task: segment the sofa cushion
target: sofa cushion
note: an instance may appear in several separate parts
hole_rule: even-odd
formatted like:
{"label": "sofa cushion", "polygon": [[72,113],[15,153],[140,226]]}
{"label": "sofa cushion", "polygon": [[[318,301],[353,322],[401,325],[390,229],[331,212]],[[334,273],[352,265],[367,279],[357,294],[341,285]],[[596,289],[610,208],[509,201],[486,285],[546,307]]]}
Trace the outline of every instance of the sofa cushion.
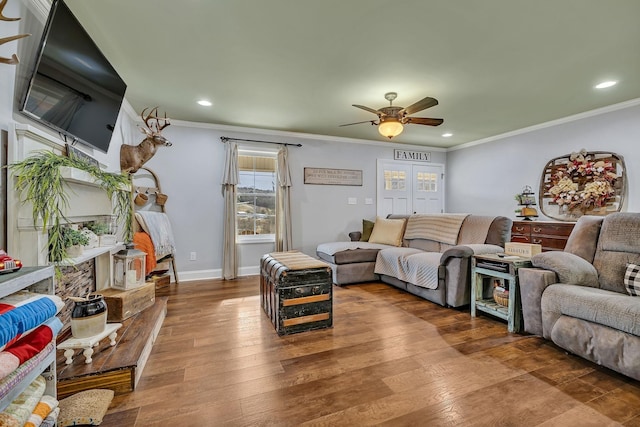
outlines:
{"label": "sofa cushion", "polygon": [[604,218],[593,264],[597,270],[599,275],[600,288],[627,294],[623,282],[627,263],[640,264],[640,229],[640,213],[623,213],[619,212],[610,214]]}
{"label": "sofa cushion", "polygon": [[437,252],[423,252],[407,256],[402,259],[404,277],[401,279],[421,288],[434,289],[438,288],[438,270],[440,263],[441,254]]}
{"label": "sofa cushion", "polygon": [[541,303],[543,322],[546,335],[560,316],[564,315],[599,324],[623,331],[636,336],[640,336],[640,298],[634,298],[627,295],[596,288],[562,284],[552,284],[543,293]]}
{"label": "sofa cushion", "polygon": [[576,255],[566,252],[550,251],[540,253],[533,256],[531,260],[533,266],[553,271],[557,274],[560,283],[593,287],[598,287],[598,273],[593,265]]}
{"label": "sofa cushion", "polygon": [[421,250],[412,248],[400,247],[389,247],[378,252],[374,272],[377,274],[385,274],[383,275],[394,277],[400,280],[405,280],[405,271],[404,258],[414,254],[424,253]]}
{"label": "sofa cushion", "polygon": [[369,220],[363,219],[362,224],[362,234],[359,240],[365,242],[369,241],[369,239],[373,230],[375,224],[374,222]]}
{"label": "sofa cushion", "polygon": [[360,262],[371,262],[376,260],[377,252],[381,249],[390,247],[389,245],[377,244],[369,242],[363,242],[356,241],[352,242],[336,242],[324,243],[317,246],[316,253],[321,259],[334,264],[344,264]]}
{"label": "sofa cushion", "polygon": [[564,249],[565,252],[572,253],[586,260],[587,262],[592,263],[593,261],[601,228],[604,217],[584,215],[578,219],[568,239]]}
{"label": "sofa cushion", "polygon": [[627,265],[624,279],[624,283],[628,294],[632,296],[640,296],[640,266],[631,263]]}
{"label": "sofa cushion", "polygon": [[385,244],[395,246],[401,246],[406,222],[404,219],[385,219],[377,216],[369,241],[371,243]]}

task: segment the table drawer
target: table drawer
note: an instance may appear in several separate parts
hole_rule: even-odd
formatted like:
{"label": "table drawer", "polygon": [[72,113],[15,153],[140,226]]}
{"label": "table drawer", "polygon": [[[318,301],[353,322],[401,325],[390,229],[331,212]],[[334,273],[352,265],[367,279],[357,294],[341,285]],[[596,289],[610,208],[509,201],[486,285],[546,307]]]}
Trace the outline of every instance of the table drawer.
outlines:
{"label": "table drawer", "polygon": [[539,235],[562,236],[567,237],[570,235],[574,225],[573,223],[561,224],[546,224],[538,223],[530,226],[532,235]]}
{"label": "table drawer", "polygon": [[546,237],[535,236],[531,237],[532,242],[530,243],[539,244],[542,246],[543,251],[556,250],[563,250],[566,244],[567,240],[566,238],[560,237],[557,238],[545,236]]}
{"label": "table drawer", "polygon": [[511,242],[524,243],[531,243],[531,240],[529,236],[521,235],[514,235],[512,234],[511,238]]}
{"label": "table drawer", "polygon": [[525,224],[517,222],[514,222],[512,226],[512,235],[529,235],[531,232],[531,224]]}

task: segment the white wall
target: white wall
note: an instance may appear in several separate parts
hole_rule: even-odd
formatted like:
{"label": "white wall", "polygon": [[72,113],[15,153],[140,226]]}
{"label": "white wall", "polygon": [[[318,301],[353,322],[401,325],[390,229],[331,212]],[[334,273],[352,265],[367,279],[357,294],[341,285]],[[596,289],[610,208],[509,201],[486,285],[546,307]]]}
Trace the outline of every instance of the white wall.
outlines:
{"label": "white wall", "polygon": [[640,102],[628,102],[629,107],[501,139],[495,141],[450,151],[447,155],[448,186],[446,190],[447,210],[453,212],[468,212],[503,215],[515,219],[516,204],[514,197],[526,185],[530,185],[538,195],[543,168],[550,159],[584,149],[588,151],[610,151],[621,155],[625,160],[627,171],[628,192],[624,211],[640,211],[640,195],[636,184],[640,176],[640,151],[637,146],[640,141]]}
{"label": "white wall", "polygon": [[[169,196],[165,208],[171,220],[177,247],[176,263],[182,280],[220,276],[222,261],[222,235],[223,199],[221,191],[221,183],[225,146],[220,140],[220,136],[300,144],[304,147],[289,147],[292,182],[293,247],[313,256],[318,243],[337,240],[348,240],[348,232],[361,229],[362,218],[375,219],[376,175],[376,159],[393,159],[394,144],[374,142],[349,143],[330,137],[317,138],[308,136],[268,131],[254,133],[240,132],[236,128],[208,126],[181,122],[173,124],[164,130],[164,135],[173,143],[172,147],[162,147],[147,164],[159,177],[163,191]],[[304,167],[355,169],[363,171],[363,186],[307,185],[303,183]],[[241,274],[256,274],[260,256],[275,249],[273,244],[256,244],[240,244],[238,255]],[[402,146],[406,148],[432,152],[432,163],[445,164],[447,153],[424,147]],[[351,197],[357,198],[357,205],[349,205],[346,200]],[[190,252],[197,252],[197,260],[189,261]],[[364,198],[373,198],[374,204],[364,205]]]}

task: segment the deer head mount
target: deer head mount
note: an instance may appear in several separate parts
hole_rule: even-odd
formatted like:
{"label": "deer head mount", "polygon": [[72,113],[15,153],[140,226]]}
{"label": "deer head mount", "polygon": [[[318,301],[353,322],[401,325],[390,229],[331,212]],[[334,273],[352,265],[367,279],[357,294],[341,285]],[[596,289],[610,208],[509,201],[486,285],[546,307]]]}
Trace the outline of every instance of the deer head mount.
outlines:
{"label": "deer head mount", "polygon": [[157,116],[158,107],[154,107],[146,117],[145,115],[146,109],[142,111],[141,117],[146,127],[139,128],[147,136],[138,146],[126,145],[122,145],[120,155],[120,165],[122,171],[132,174],[136,172],[150,159],[154,156],[158,148],[162,146],[170,146],[173,144],[160,134],[163,129],[170,125],[169,119],[165,113],[164,118]]}
{"label": "deer head mount", "polygon": [[[6,4],[8,0],[2,0],[0,3],[0,21],[16,21],[22,18],[9,18],[3,15],[3,11]],[[9,36],[11,37],[0,38],[0,45],[16,40],[26,37],[30,36],[32,34],[19,34],[21,35]],[[10,58],[0,57],[0,63],[14,65],[19,63],[19,60],[15,52]]]}

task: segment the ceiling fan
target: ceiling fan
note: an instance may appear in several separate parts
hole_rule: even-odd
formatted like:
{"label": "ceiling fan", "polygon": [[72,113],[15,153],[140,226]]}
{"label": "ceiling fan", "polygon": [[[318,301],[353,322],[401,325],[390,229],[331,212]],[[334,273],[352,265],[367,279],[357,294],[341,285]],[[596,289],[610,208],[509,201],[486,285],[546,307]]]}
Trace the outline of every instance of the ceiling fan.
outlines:
{"label": "ceiling fan", "polygon": [[407,107],[393,106],[392,103],[397,97],[397,93],[393,92],[385,93],[385,98],[389,101],[390,105],[377,110],[361,105],[353,104],[353,106],[378,115],[378,121],[374,120],[370,120],[340,125],[345,126],[364,123],[370,123],[377,126],[380,134],[390,139],[400,134],[403,130],[403,124],[417,124],[433,126],[437,126],[443,123],[443,119],[415,117],[408,117],[412,114],[434,106],[438,104],[437,100],[431,97],[427,97]]}

